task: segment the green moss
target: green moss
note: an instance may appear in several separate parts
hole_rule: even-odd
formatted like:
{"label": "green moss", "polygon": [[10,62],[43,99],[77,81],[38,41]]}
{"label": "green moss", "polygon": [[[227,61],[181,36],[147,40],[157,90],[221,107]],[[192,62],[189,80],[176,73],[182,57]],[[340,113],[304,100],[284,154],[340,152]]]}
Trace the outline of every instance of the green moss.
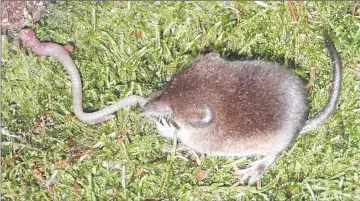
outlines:
{"label": "green moss", "polygon": [[[132,94],[146,95],[163,87],[171,77],[199,54],[215,50],[228,59],[250,58],[276,61],[291,69],[304,80],[308,80],[310,67],[316,67],[316,81],[309,92],[310,116],[315,115],[326,104],[331,74],[330,61],[323,43],[320,26],[331,27],[337,48],[341,53],[344,65],[343,89],[338,110],[326,124],[309,135],[296,141],[263,176],[263,188],[258,190],[253,186],[245,186],[232,176],[234,163],[243,168],[249,160],[239,161],[235,158],[200,156],[201,165],[197,165],[192,157],[183,152],[176,152],[175,156],[161,152],[162,146],[172,144],[158,135],[148,121],[142,122],[139,108],[129,108],[119,111],[116,118],[99,125],[91,126],[82,123],[76,118],[67,119],[66,114],[73,114],[69,79],[61,65],[51,58],[29,55],[17,44],[8,41],[5,35],[2,40],[2,131],[9,134],[2,136],[2,197],[6,200],[120,200],[124,197],[128,200],[164,199],[173,200],[211,200],[215,199],[232,200],[312,200],[311,191],[318,200],[360,200],[360,183],[353,180],[359,173],[360,161],[359,146],[360,142],[359,79],[346,68],[359,68],[360,52],[360,20],[351,15],[353,2],[303,2],[303,9],[295,2],[298,23],[292,19],[287,3],[281,2],[266,2],[270,5],[266,9],[250,1],[241,2],[60,2],[34,27],[39,40],[74,44],[75,49],[71,54],[82,75],[84,98],[84,108],[88,111],[96,110],[114,101]],[[125,166],[125,176],[122,169],[104,168],[104,162],[113,161],[121,166]],[[209,177],[203,180],[196,180],[196,173],[201,169],[206,170]],[[15,154],[20,155],[15,164],[11,159]],[[241,16],[236,16],[231,7],[241,12]],[[36,130],[35,126],[39,118],[43,120]],[[22,136],[19,141],[9,135]],[[43,181],[37,180],[36,175],[42,175]],[[51,111],[51,115],[44,114],[45,109]],[[313,16],[309,21],[306,10]],[[111,189],[116,189],[115,194],[109,193]],[[125,186],[121,181],[125,177]],[[59,161],[64,161],[60,168]]]}

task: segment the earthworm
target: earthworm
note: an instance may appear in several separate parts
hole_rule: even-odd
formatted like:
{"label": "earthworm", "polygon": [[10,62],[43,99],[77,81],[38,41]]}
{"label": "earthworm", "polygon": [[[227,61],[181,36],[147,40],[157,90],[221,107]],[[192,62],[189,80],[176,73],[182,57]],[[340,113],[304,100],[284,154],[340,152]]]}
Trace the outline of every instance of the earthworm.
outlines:
{"label": "earthworm", "polygon": [[82,106],[83,99],[82,90],[82,85],[80,75],[78,70],[71,57],[67,51],[60,45],[55,43],[49,42],[41,42],[37,39],[33,30],[29,28],[26,28],[21,30],[19,34],[19,38],[22,42],[24,46],[30,49],[34,53],[38,56],[50,56],[54,58],[63,65],[65,69],[69,75],[71,80],[71,87],[73,102],[73,109],[76,116],[82,121],[86,123],[93,124],[99,123],[105,121],[114,117],[113,113],[122,108],[128,106],[134,106],[139,103],[141,107],[145,105],[148,100],[140,96],[134,95],[125,98],[120,100],[112,105],[91,113],[84,113]]}

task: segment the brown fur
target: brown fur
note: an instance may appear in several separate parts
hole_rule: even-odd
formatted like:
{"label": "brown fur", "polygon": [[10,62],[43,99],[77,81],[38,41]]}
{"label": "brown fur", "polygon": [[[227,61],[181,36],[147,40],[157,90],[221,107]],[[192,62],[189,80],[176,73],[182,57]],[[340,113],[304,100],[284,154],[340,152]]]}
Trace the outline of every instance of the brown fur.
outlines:
{"label": "brown fur", "polygon": [[[341,64],[336,50],[331,52],[335,62],[333,66],[336,88],[330,95],[330,101],[324,112],[314,119],[309,120],[305,125],[307,117],[307,105],[306,90],[300,78],[292,75],[290,71],[283,68],[276,63],[259,61],[237,61],[233,62],[224,60],[213,53],[201,56],[172,78],[164,92],[155,92],[143,107],[144,113],[154,120],[159,133],[170,140],[175,134],[182,143],[199,152],[212,155],[227,156],[237,156],[260,155],[264,157],[250,164],[248,168],[239,170],[234,173],[245,179],[249,178],[248,184],[254,183],[263,173],[292,142],[300,131],[308,131],[327,119],[336,106],[340,89],[341,75],[340,68]],[[330,45],[330,50],[336,49]]]}
{"label": "brown fur", "polygon": [[[281,129],[284,121],[295,121],[297,131],[302,127],[306,119],[306,90],[302,86],[300,78],[294,76],[287,70],[282,68],[275,63],[255,61],[233,62],[227,61],[216,57],[212,54],[200,56],[171,80],[164,93],[149,101],[148,105],[153,104],[169,105],[173,111],[173,118],[175,122],[179,121],[189,123],[189,120],[202,118],[203,114],[203,105],[208,104],[214,111],[214,121],[208,125],[207,130],[212,134],[206,134],[208,139],[210,137],[216,142],[220,142],[224,139],[240,139],[244,141],[258,139],[267,139],[269,134],[276,132]],[[286,96],[292,95],[287,92],[288,88],[281,85],[286,80],[296,86],[298,92],[303,104],[299,106],[298,116],[293,119],[287,119],[288,105]],[[289,86],[289,90],[294,87]]]}

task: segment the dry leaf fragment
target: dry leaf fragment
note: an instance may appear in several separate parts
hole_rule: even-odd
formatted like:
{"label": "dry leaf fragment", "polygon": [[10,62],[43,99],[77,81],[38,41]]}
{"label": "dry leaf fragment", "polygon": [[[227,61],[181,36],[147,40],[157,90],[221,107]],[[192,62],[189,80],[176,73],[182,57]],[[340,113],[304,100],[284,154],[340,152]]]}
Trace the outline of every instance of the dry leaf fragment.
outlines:
{"label": "dry leaf fragment", "polygon": [[33,170],[33,174],[36,179],[42,182],[43,182],[42,174],[39,167],[36,165],[35,165]]}
{"label": "dry leaf fragment", "polygon": [[21,157],[19,156],[21,155],[15,154],[12,156],[12,160],[13,164],[16,164],[16,160]]}
{"label": "dry leaf fragment", "polygon": [[66,120],[68,120],[72,118],[73,116],[70,114],[66,114],[65,117]]}
{"label": "dry leaf fragment", "polygon": [[54,113],[50,110],[46,110],[42,113],[45,115],[52,115]]}
{"label": "dry leaf fragment", "polygon": [[80,198],[81,198],[80,193],[79,195],[80,189],[78,186],[78,181],[76,178],[73,183],[74,192],[77,197]]}
{"label": "dry leaf fragment", "polygon": [[136,36],[138,37],[142,37],[142,33],[139,29],[137,32],[136,30]]}
{"label": "dry leaf fragment", "polygon": [[62,47],[68,52],[72,52],[74,48],[72,45],[68,44],[67,44]]}
{"label": "dry leaf fragment", "polygon": [[59,161],[54,164],[55,169],[56,168],[57,169],[63,167],[63,165],[66,163],[62,160]]}
{"label": "dry leaf fragment", "polygon": [[106,194],[115,195],[113,196],[117,195],[117,189],[115,188],[110,188],[112,189],[105,190],[105,191]]}
{"label": "dry leaf fragment", "polygon": [[310,79],[307,85],[306,84],[306,89],[309,90],[312,86],[314,84],[315,78],[315,68],[312,67],[310,70]]}
{"label": "dry leaf fragment", "polygon": [[207,178],[208,178],[208,173],[206,171],[202,170],[201,170],[197,172],[196,175],[196,179],[199,180],[203,180]]}
{"label": "dry leaf fragment", "polygon": [[35,126],[35,127],[39,127],[43,121],[44,120],[40,119],[36,121]]}
{"label": "dry leaf fragment", "polygon": [[140,171],[140,174],[141,178],[145,176],[146,172],[145,170],[141,170],[140,168],[135,168],[135,174],[138,174]]}

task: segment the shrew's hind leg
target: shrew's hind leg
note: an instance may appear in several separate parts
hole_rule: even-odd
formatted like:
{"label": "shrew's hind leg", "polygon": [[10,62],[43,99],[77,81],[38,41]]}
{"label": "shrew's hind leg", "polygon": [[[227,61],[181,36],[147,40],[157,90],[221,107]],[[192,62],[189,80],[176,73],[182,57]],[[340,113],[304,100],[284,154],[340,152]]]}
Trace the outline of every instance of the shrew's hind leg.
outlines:
{"label": "shrew's hind leg", "polygon": [[249,177],[248,184],[251,185],[256,182],[256,180],[260,178],[261,176],[276,159],[279,156],[277,155],[271,155],[269,156],[265,156],[262,158],[253,162],[254,163],[249,164],[247,168],[235,171],[233,174],[238,177],[242,180],[244,181],[248,179]]}

